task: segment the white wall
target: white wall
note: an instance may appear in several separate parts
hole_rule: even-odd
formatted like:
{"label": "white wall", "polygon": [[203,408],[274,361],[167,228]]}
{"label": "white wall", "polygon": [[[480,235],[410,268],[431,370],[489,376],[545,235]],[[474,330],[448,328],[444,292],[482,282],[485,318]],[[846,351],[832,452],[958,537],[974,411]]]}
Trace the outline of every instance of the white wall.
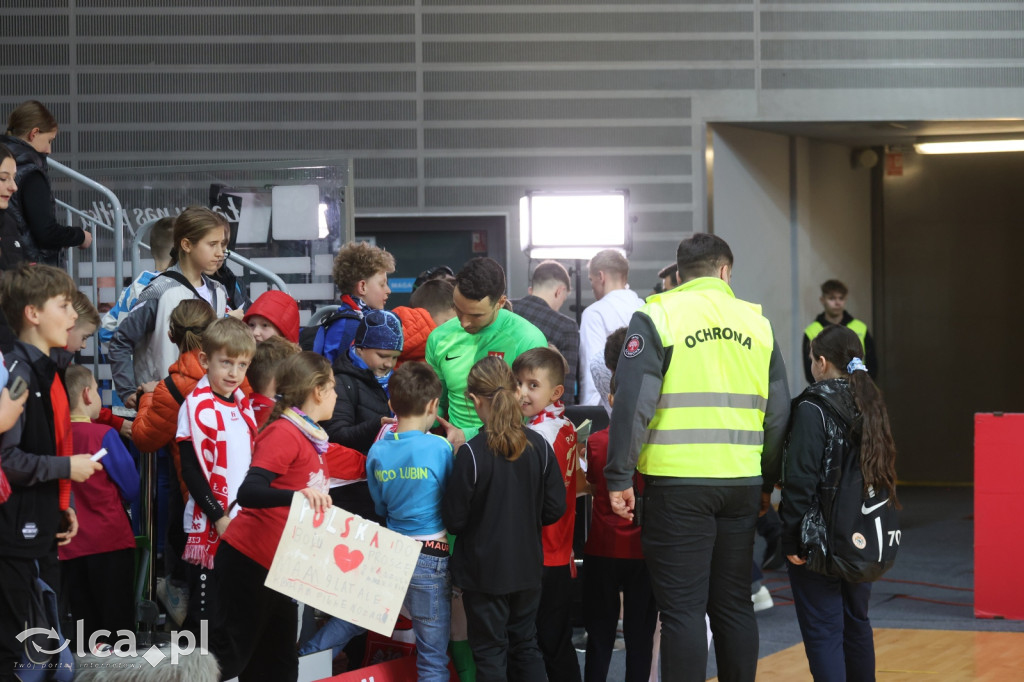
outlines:
{"label": "white wall", "polygon": [[802,330],[819,311],[820,283],[832,277],[842,279],[851,290],[847,307],[871,326],[871,266],[870,177],[868,169],[851,170],[849,148],[797,138],[791,163],[790,137],[720,124],[712,130],[713,163],[712,222],[710,230],[727,241],[734,252],[733,290],[741,298],[762,304],[764,313],[772,322],[789,371],[790,386],[795,395],[805,384],[802,368]]}
{"label": "white wall", "polygon": [[729,126],[714,127],[712,142],[714,152],[712,205],[713,215],[712,231],[729,243],[734,255],[732,287],[738,298],[762,304],[765,315],[771,320],[788,366],[793,345],[792,324],[792,261],[790,243],[791,222],[789,164],[789,139],[782,135],[760,132]]}

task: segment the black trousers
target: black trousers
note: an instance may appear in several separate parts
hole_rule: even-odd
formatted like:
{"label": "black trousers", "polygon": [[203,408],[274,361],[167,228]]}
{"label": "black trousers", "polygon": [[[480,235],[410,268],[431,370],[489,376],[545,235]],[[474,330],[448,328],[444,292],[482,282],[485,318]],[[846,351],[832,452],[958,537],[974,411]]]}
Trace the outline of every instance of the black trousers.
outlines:
{"label": "black trousers", "polygon": [[623,631],[626,647],[626,682],[645,682],[649,679],[652,662],[653,637],[657,622],[657,610],[645,561],[641,559],[628,559],[586,555],[583,563],[584,621],[587,633],[584,681],[589,682],[602,682],[606,680],[614,646],[621,603],[623,615]]}
{"label": "black trousers", "polygon": [[723,682],[754,682],[759,642],[757,626],[750,597],[750,577],[755,527],[760,497],[760,486],[709,486],[691,485],[669,486],[648,484],[644,493],[645,515],[642,536],[643,548],[662,622],[661,669],[662,679],[678,682],[701,682],[705,681],[708,655],[704,614],[708,615],[714,639],[719,678]]}
{"label": "black trousers", "polygon": [[298,678],[297,633],[297,605],[291,598],[267,588],[263,585],[269,571],[222,540],[218,548],[215,560],[215,613],[210,629],[210,649],[221,665],[221,680],[237,676],[241,682],[268,680],[294,682]]}
{"label": "black trousers", "polygon": [[463,600],[466,612],[469,642],[477,669],[476,682],[542,682],[547,679],[543,658],[537,645],[535,621],[541,592],[535,588],[518,592],[499,595],[463,590]]}
{"label": "black trousers", "polygon": [[[112,645],[119,639],[118,630],[135,631],[135,602],[134,549],[130,548],[90,555],[64,561],[61,566],[62,592],[69,606],[73,621],[83,620],[83,633],[86,641],[81,644],[81,649],[88,649],[88,639],[99,630],[108,630],[111,634],[96,638],[98,642],[105,642]],[[77,634],[76,630],[63,633],[70,639],[74,639]]]}
{"label": "black trousers", "polygon": [[540,599],[536,621],[538,645],[542,654],[549,682],[581,682],[581,676],[576,652],[572,642],[571,607],[571,575],[570,568],[568,564],[564,566],[544,566]]}
{"label": "black trousers", "polygon": [[[188,607],[185,620],[181,629],[192,631],[198,638],[202,621],[212,623],[216,609],[216,603],[219,593],[217,586],[217,561],[213,569],[208,569],[182,560],[189,593]],[[217,549],[218,558],[223,543]]]}

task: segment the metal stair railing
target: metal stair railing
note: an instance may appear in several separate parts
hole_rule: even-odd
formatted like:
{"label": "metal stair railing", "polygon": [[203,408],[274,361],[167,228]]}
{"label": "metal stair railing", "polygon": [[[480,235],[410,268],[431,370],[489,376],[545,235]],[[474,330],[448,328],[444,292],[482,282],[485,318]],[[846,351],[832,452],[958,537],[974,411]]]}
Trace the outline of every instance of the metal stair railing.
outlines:
{"label": "metal stair railing", "polygon": [[[121,202],[112,190],[77,171],[49,158],[47,164],[49,168],[102,194],[111,205],[112,225],[106,223],[97,216],[86,212],[58,199],[56,203],[68,212],[70,223],[70,216],[75,215],[81,218],[84,224],[99,227],[112,232],[114,239],[114,290],[116,296],[124,285],[123,275],[124,219],[124,212]],[[98,289],[96,273],[97,261],[97,244],[94,233],[91,249],[92,277],[92,301],[98,300]],[[69,269],[71,269],[74,258],[69,250]]]}

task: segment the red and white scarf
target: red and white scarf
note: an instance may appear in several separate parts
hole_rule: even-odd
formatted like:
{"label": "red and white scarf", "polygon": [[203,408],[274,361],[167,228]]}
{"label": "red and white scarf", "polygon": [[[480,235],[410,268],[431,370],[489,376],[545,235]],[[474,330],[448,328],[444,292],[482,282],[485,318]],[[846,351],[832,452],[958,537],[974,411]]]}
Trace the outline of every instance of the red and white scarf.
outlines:
{"label": "red and white scarf", "polygon": [[565,410],[564,403],[560,400],[556,400],[539,413],[528,420],[530,425],[536,425],[552,419],[563,419]]}
{"label": "red and white scarf", "polygon": [[[186,398],[182,408],[187,410],[192,441],[200,467],[210,485],[213,497],[227,514],[230,506],[229,491],[237,491],[249,468],[249,462],[229,462],[227,436],[223,419],[223,413],[217,409],[216,398],[210,386],[208,376],[204,376]],[[212,569],[216,551],[219,544],[219,537],[214,524],[210,523],[202,509],[190,495],[184,514],[184,529],[187,535],[187,542],[183,557],[188,562]],[[235,389],[232,398],[249,431],[248,449],[251,455],[253,441],[256,431],[255,418],[249,402],[240,389]]]}

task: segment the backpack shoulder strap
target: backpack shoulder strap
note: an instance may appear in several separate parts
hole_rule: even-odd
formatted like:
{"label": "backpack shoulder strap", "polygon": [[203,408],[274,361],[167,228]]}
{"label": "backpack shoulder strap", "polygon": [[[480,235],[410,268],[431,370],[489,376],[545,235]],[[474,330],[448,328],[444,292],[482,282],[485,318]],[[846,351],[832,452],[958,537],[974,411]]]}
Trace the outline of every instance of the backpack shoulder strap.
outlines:
{"label": "backpack shoulder strap", "polygon": [[195,297],[201,300],[205,300],[199,293],[186,276],[177,271],[163,271],[159,276],[167,277],[176,281],[186,287],[193,293]]}
{"label": "backpack shoulder strap", "polygon": [[361,312],[348,308],[338,308],[323,318],[320,322],[320,326],[327,330],[336,322],[342,319],[350,319],[361,320],[363,316]]}
{"label": "backpack shoulder strap", "polygon": [[170,376],[166,376],[163,381],[173,399],[176,401],[179,406],[185,402],[185,398],[181,393]]}
{"label": "backpack shoulder strap", "polygon": [[[808,402],[821,410],[824,419],[831,419],[842,425],[849,439],[850,426],[835,409],[825,400],[812,394],[803,394],[793,401],[794,409],[799,402]],[[842,472],[841,464],[832,468],[831,476],[827,478],[826,464],[829,454],[827,446],[819,463],[819,484],[835,487],[839,485]],[[792,414],[791,412],[790,433],[792,425]],[[788,442],[789,434],[786,436]]]}

